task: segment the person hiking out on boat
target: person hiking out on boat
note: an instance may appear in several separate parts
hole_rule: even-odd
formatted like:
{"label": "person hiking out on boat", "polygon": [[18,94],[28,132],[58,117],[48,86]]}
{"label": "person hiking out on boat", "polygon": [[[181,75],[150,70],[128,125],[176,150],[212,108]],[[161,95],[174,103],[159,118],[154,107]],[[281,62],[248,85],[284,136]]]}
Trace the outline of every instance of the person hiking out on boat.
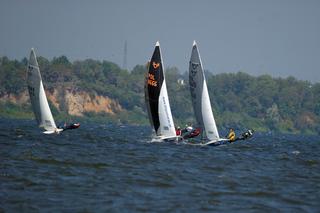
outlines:
{"label": "person hiking out on boat", "polygon": [[191,132],[186,132],[188,133],[184,135],[183,138],[185,139],[197,137],[199,134],[200,136],[201,130],[201,128],[192,128]]}
{"label": "person hiking out on boat", "polygon": [[227,138],[228,140],[229,138],[229,142],[234,142],[236,139],[236,135],[233,129],[234,128],[230,128]]}
{"label": "person hiking out on boat", "polygon": [[238,140],[245,140],[252,137],[252,136],[254,132],[254,130],[250,129],[240,135],[243,137],[239,137]]}
{"label": "person hiking out on boat", "polygon": [[64,130],[63,131],[67,130],[76,129],[80,127],[80,123],[73,123],[69,124],[69,125],[65,122],[63,126],[64,127],[59,127],[61,126],[57,127]]}
{"label": "person hiking out on boat", "polygon": [[80,123],[74,123],[72,124],[71,124],[67,126],[64,128],[65,130],[68,129],[76,129],[80,127]]}
{"label": "person hiking out on boat", "polygon": [[192,124],[190,123],[188,124],[186,124],[186,126],[182,131],[182,133],[191,133],[193,130]]}

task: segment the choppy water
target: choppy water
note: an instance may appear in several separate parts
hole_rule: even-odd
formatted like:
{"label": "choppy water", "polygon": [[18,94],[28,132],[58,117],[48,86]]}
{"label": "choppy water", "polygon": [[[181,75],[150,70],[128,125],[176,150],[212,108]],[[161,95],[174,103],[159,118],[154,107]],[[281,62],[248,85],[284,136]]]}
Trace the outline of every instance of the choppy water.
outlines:
{"label": "choppy water", "polygon": [[34,125],[34,121],[6,120],[0,119],[0,212],[168,212],[316,212],[320,212],[320,140],[315,137],[289,136],[285,135],[269,136],[258,134],[251,140],[217,147],[206,147],[160,143],[150,143],[150,129],[145,127],[127,126],[123,127],[108,125],[82,124],[81,128],[58,135],[43,135]]}

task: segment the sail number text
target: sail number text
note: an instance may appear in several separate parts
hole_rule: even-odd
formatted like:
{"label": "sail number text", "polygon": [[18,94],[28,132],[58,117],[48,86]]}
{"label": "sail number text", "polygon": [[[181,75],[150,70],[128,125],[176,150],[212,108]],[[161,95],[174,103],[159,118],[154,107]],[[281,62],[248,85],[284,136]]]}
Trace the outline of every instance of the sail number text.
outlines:
{"label": "sail number text", "polygon": [[154,75],[149,73],[148,76],[148,85],[150,85],[156,87],[157,87],[157,81],[155,80],[155,76]]}

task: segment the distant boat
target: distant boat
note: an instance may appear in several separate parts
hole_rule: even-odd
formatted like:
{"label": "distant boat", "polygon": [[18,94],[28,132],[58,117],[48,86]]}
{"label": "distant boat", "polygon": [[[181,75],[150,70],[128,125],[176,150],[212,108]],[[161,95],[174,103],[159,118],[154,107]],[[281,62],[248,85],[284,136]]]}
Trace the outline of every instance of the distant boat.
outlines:
{"label": "distant boat", "polygon": [[32,108],[34,112],[38,125],[47,131],[42,132],[46,134],[58,133],[64,130],[63,129],[57,128],[50,109],[46,96],[43,85],[39,67],[34,49],[32,47],[31,51],[30,56],[27,73],[27,80],[28,90],[31,102]]}
{"label": "distant boat", "polygon": [[189,66],[189,81],[192,103],[197,123],[197,126],[201,128],[202,132],[201,137],[202,142],[206,145],[223,141],[228,141],[228,139],[220,138],[216,123],[213,115],[209,96],[207,86],[206,80],[199,52],[197,46],[196,42],[194,40]]}
{"label": "distant boat", "polygon": [[148,71],[145,81],[145,99],[149,118],[151,125],[154,129],[156,136],[152,139],[155,141],[166,141],[177,140],[181,137],[177,137],[170,107],[167,90],[161,53],[160,46],[159,42],[156,42],[155,48],[151,59],[149,64]]}

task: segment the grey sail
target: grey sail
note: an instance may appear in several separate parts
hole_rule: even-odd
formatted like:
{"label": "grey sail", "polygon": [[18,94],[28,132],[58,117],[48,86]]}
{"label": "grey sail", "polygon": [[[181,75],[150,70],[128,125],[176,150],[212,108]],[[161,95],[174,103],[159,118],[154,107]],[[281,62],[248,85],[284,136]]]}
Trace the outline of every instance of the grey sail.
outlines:
{"label": "grey sail", "polygon": [[211,141],[219,141],[219,134],[217,128],[212,111],[210,100],[209,96],[205,77],[199,52],[195,41],[193,44],[191,56],[189,66],[189,82],[191,95],[192,99],[192,103],[197,123],[197,124],[202,130],[204,138]]}
{"label": "grey sail", "polygon": [[43,85],[39,67],[36,57],[36,55],[33,48],[31,50],[28,67],[27,72],[27,80],[28,90],[31,102],[32,108],[36,118],[38,125],[48,131],[55,131],[57,128],[48,104]]}

